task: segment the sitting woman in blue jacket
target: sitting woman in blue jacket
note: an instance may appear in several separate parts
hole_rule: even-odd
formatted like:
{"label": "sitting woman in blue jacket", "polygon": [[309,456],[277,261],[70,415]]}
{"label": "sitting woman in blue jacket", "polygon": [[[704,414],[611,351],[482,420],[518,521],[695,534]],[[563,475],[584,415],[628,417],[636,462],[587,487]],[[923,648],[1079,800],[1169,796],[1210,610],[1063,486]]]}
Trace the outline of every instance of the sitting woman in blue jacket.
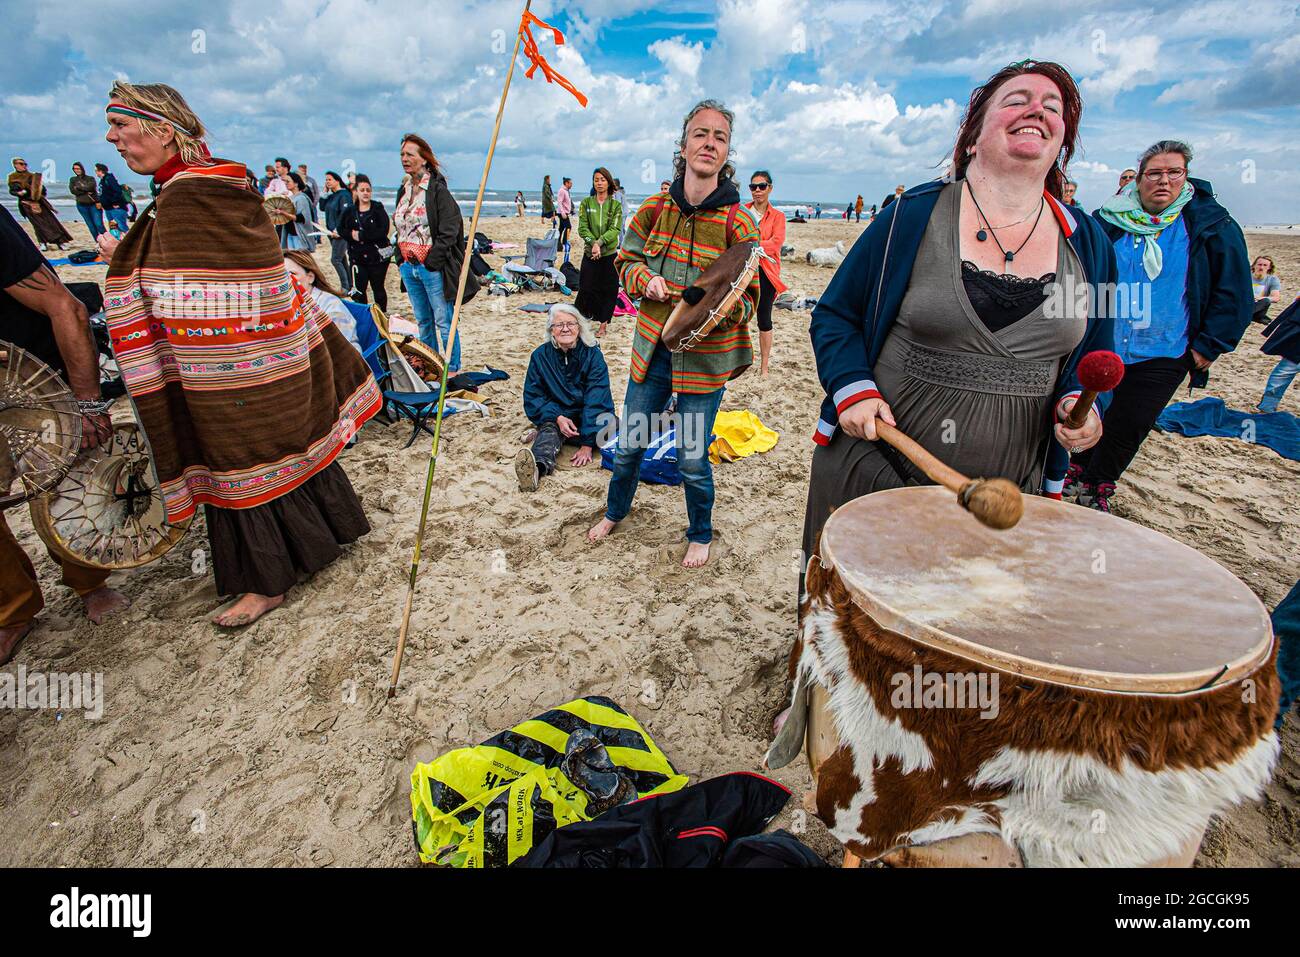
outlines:
{"label": "sitting woman in blue jacket", "polygon": [[1074,372],[1083,353],[1112,347],[1109,288],[1115,273],[1114,251],[1098,223],[1061,202],[1066,166],[1075,149],[1081,114],[1080,94],[1067,71],[1055,63],[1027,61],[1006,67],[973,92],[957,139],[950,176],[906,191],[862,233],[813,312],[810,332],[825,397],[817,430],[803,537],[804,556],[815,554],[822,527],[834,509],[859,495],[930,481],[876,435],[877,420],[896,425],[941,460],[969,476],[1006,477],[1027,492],[1060,495],[1070,450],[1084,450],[1100,440],[1103,396],[1081,428],[1072,431],[1061,424],[1080,391]]}
{"label": "sitting woman in blue jacket", "polygon": [[524,412],[537,430],[530,448],[521,449],[514,462],[521,491],[535,491],[541,476],[553,473],[560,448],[566,443],[578,445],[570,464],[581,467],[591,463],[598,433],[605,424],[615,420],[607,366],[588,322],[572,305],[561,303],[552,306],[548,318],[548,339],[532,352],[523,389]]}

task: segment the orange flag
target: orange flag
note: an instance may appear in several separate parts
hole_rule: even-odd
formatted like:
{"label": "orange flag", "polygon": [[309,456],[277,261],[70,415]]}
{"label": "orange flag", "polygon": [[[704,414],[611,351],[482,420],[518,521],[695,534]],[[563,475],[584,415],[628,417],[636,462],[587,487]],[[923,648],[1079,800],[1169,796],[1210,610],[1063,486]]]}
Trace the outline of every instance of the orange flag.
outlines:
{"label": "orange flag", "polygon": [[555,82],[572,94],[585,109],[587,103],[587,97],[575,88],[569,80],[554,70],[541,54],[530,30],[533,24],[552,32],[557,47],[564,43],[564,37],[561,31],[546,23],[530,12],[525,11],[520,26],[520,33],[524,52],[531,64],[524,74],[530,80],[539,67],[548,83]]}

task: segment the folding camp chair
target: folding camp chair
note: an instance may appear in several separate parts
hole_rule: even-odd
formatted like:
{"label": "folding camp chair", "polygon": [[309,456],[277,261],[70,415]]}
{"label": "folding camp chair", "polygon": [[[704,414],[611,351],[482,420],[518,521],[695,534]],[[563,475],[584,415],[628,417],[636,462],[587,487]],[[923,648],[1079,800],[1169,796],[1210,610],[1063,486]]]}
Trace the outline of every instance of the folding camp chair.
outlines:
{"label": "folding camp chair", "polygon": [[[400,346],[382,332],[387,329],[386,319],[377,305],[369,305],[343,300],[356,321],[357,338],[364,358],[379,386],[383,397],[385,414],[393,421],[408,419],[413,425],[411,436],[404,447],[410,447],[422,431],[433,436],[428,420],[436,414],[439,392],[421,379],[403,355]],[[446,409],[444,415],[449,414],[454,410]]]}

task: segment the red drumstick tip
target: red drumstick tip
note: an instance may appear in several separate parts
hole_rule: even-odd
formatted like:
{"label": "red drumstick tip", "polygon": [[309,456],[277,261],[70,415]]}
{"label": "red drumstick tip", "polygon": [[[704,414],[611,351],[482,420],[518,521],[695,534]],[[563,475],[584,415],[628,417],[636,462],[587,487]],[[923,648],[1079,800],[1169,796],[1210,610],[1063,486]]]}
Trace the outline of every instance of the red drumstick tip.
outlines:
{"label": "red drumstick tip", "polygon": [[1110,391],[1118,385],[1124,376],[1124,365],[1122,360],[1115,352],[1101,350],[1088,353],[1080,360],[1077,372],[1079,381],[1084,389],[1099,393]]}

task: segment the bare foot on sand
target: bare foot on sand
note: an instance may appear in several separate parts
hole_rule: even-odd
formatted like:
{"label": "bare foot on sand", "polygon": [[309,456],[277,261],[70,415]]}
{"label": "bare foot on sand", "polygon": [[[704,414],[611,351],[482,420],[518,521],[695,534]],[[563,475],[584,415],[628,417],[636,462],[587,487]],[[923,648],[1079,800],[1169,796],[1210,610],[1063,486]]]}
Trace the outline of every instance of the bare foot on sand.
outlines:
{"label": "bare foot on sand", "polygon": [[277,596],[266,596],[254,593],[247,593],[238,597],[236,601],[213,617],[212,622],[222,628],[241,628],[251,624],[266,613],[280,606],[286,597],[282,594]]}
{"label": "bare foot on sand", "polygon": [[34,626],[31,622],[20,626],[0,628],[0,666],[6,665],[13,658],[22,642],[33,630]]}
{"label": "bare foot on sand", "polygon": [[112,614],[129,606],[130,602],[124,595],[108,587],[102,587],[81,597],[87,618],[95,625],[99,625]]}
{"label": "bare foot on sand", "polygon": [[682,562],[682,566],[688,568],[694,568],[701,567],[707,563],[709,557],[710,543],[699,543],[691,542],[688,547]]}
{"label": "bare foot on sand", "polygon": [[606,518],[602,518],[599,522],[588,531],[587,538],[590,543],[594,543],[604,538],[616,527],[615,523]]}

